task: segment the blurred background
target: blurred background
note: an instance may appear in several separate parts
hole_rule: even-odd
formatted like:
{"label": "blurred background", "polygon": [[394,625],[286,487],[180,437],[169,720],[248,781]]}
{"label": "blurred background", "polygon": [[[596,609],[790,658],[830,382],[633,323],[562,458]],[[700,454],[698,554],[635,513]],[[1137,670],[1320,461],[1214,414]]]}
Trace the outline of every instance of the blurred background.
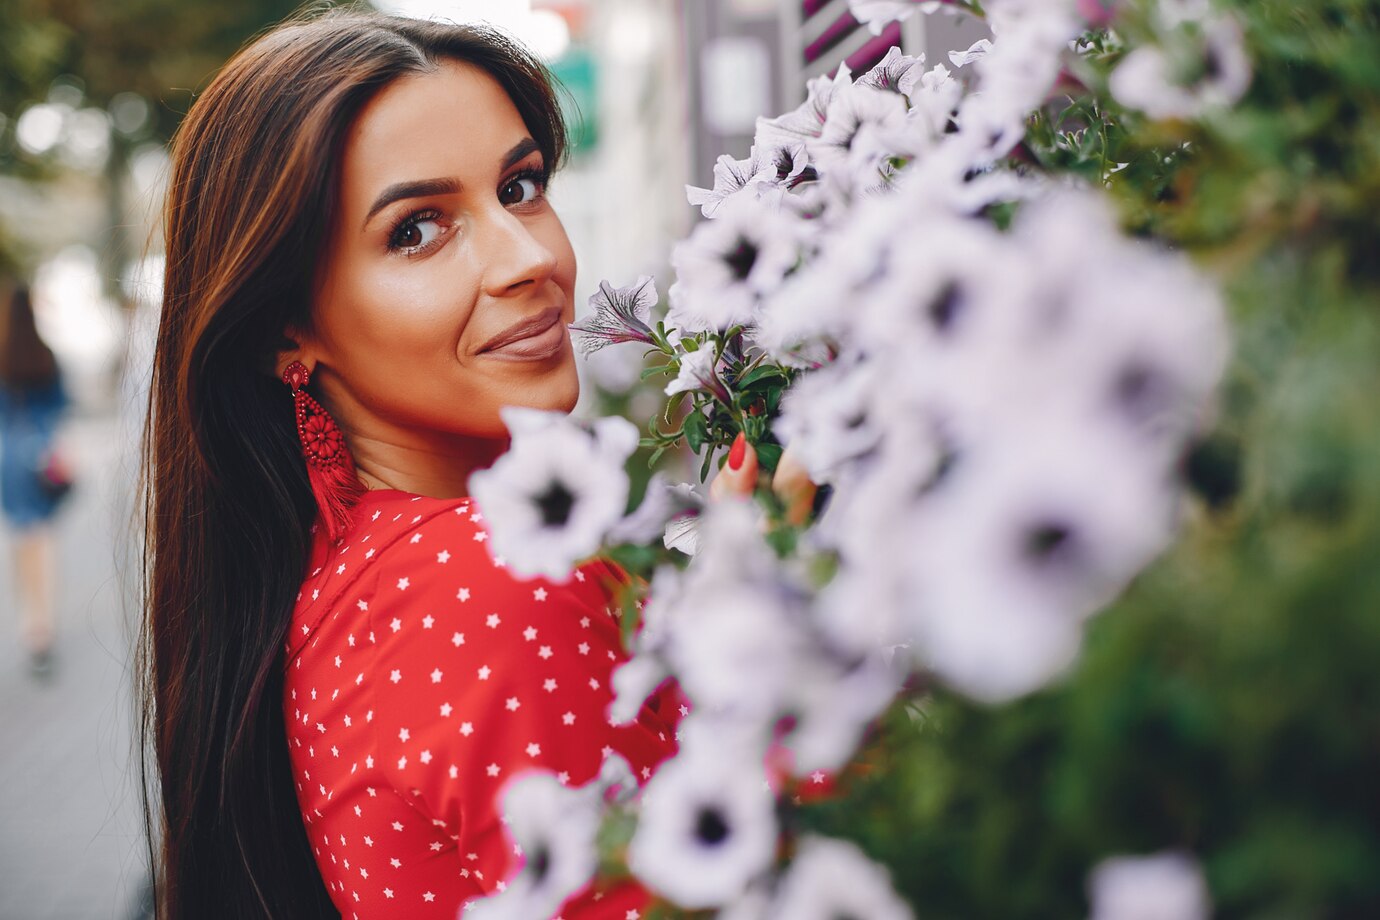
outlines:
{"label": "blurred background", "polygon": [[[31,496],[34,513],[0,523],[0,907],[0,919],[144,917],[148,908],[130,688],[130,651],[135,619],[137,448],[162,269],[159,218],[168,163],[166,144],[201,89],[244,41],[296,10],[288,0],[9,0],[0,4],[0,304],[28,288],[35,328],[54,355],[65,401],[54,433],[10,407],[0,419],[0,451],[25,449],[53,481]],[[846,62],[856,71],[870,67],[893,45],[944,62],[943,51],[968,46],[981,30],[959,17],[916,17],[875,37],[851,18],[842,0],[378,0],[377,6],[411,16],[488,20],[518,35],[542,55],[565,86],[575,140],[573,162],[551,191],[580,258],[577,312],[602,278],[621,285],[647,272],[666,290],[668,250],[699,215],[685,203],[685,184],[710,186],[717,155],[746,156],[757,116],[778,114],[804,99],[804,80]],[[615,402],[637,382],[640,363],[636,349],[608,349],[584,366],[586,411]],[[6,382],[6,407],[34,405],[29,390]],[[4,313],[5,340],[18,345],[20,321]],[[645,418],[656,407],[630,407]]]}

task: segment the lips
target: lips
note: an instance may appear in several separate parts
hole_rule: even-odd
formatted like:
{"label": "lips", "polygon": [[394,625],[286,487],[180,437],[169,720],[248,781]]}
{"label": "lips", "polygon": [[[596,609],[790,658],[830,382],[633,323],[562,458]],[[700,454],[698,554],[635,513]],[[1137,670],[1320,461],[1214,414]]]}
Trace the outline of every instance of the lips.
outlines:
{"label": "lips", "polygon": [[563,310],[559,305],[545,309],[536,315],[519,321],[489,340],[478,350],[478,354],[531,358],[547,356],[556,352],[567,335],[560,322]]}

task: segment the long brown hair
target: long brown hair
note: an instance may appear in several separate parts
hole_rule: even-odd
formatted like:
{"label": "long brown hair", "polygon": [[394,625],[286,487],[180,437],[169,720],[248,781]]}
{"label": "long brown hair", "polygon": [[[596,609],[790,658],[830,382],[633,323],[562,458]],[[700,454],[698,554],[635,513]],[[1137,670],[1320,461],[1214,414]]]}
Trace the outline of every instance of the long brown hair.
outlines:
{"label": "long brown hair", "polygon": [[0,384],[9,389],[21,389],[39,387],[54,383],[58,377],[58,367],[54,354],[41,337],[36,327],[29,287],[21,284],[15,288],[7,299],[0,321]]}
{"label": "long brown hair", "polygon": [[291,19],[246,47],[211,81],[176,132],[165,220],[166,270],[144,449],[145,616],[140,641],[141,731],[157,765],[160,802],[145,807],[160,918],[326,917],[335,915],[307,842],[290,773],[282,708],[284,643],[309,552],[309,529],[316,512],[298,445],[287,389],[272,374],[287,324],[307,329],[314,268],[336,205],[336,171],[346,130],[366,100],[402,74],[433,71],[441,60],[462,60],[483,68],[506,89],[552,170],[565,158],[565,131],[548,72],[528,51],[491,30],[350,11]]}

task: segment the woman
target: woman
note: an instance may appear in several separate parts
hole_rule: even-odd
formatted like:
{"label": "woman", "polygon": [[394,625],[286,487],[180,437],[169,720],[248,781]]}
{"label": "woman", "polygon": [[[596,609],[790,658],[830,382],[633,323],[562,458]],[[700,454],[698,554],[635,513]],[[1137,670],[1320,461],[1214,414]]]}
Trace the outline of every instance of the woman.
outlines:
{"label": "woman", "polygon": [[5,299],[5,309],[0,319],[0,507],[13,534],[13,562],[22,629],[33,672],[39,676],[49,672],[55,635],[55,603],[54,538],[51,521],[64,493],[64,481],[49,479],[54,438],[66,401],[56,359],[37,331],[28,287],[19,285]]}
{"label": "woman", "polygon": [[[509,446],[497,409],[512,404],[568,412],[579,390],[566,324],[573,321],[574,255],[544,188],[565,154],[563,126],[546,71],[524,50],[490,31],[374,15],[335,13],[279,27],[238,54],[199,97],[176,135],[166,221],[167,265],[146,444],[147,581],[145,731],[152,736],[161,793],[160,905],[162,917],[452,916],[465,900],[497,889],[517,863],[492,802],[504,780],[529,765],[561,773],[573,785],[590,780],[608,750],[624,754],[643,780],[673,749],[678,708],[663,694],[634,725],[616,730],[606,724],[610,669],[623,659],[607,587],[620,574],[599,561],[582,567],[568,585],[517,581],[487,552],[482,512],[468,498],[467,479]],[[640,911],[646,893],[627,887],[575,897],[563,917],[625,917]],[[747,490],[756,459],[739,447],[733,469]]]}

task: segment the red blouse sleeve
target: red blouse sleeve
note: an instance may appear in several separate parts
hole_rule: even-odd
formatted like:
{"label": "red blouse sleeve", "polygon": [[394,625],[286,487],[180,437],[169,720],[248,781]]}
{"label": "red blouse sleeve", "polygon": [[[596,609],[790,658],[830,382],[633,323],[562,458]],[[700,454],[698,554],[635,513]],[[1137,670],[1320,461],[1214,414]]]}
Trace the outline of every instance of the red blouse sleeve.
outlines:
{"label": "red blouse sleeve", "polygon": [[[675,751],[675,713],[645,707],[637,722],[619,728],[609,725],[610,672],[624,657],[619,639],[619,623],[604,581],[619,574],[600,561],[583,566],[569,584],[517,579],[489,551],[482,517],[465,504],[424,521],[380,555],[377,588],[367,610],[376,645],[372,719],[381,766],[397,791],[456,842],[454,871],[474,883],[477,893],[502,890],[503,881],[517,866],[514,847],[503,830],[496,797],[506,780],[533,767],[556,773],[561,781],[580,786],[595,777],[607,751],[622,753],[644,783],[658,763]],[[562,917],[603,917],[623,897],[603,899],[596,910],[569,903]]]}

